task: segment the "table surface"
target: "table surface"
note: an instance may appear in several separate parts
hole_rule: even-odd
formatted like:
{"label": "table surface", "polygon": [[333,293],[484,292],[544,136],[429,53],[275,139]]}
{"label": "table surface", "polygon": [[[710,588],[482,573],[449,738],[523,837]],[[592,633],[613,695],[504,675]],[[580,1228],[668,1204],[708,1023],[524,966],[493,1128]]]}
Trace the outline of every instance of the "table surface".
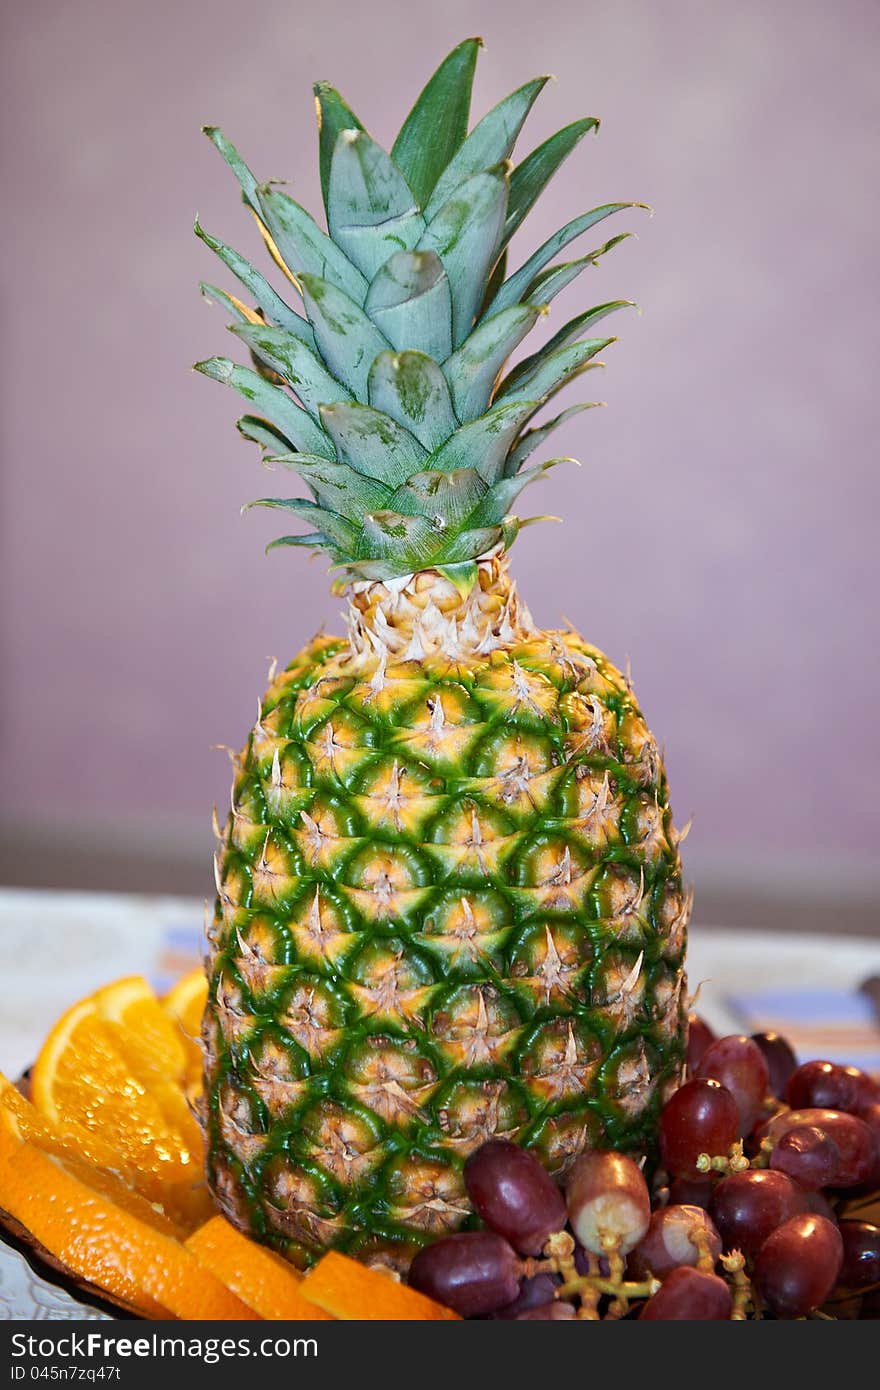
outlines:
{"label": "table surface", "polygon": [[[32,1062],[48,1029],[66,1007],[109,980],[129,974],[144,974],[160,991],[199,959],[204,905],[191,899],[19,890],[0,890],[0,969],[6,985],[0,1019],[0,1071],[13,1078]],[[811,993],[849,999],[868,975],[880,973],[880,949],[875,941],[862,937],[800,935],[695,926],[691,932],[688,955],[689,987],[692,995],[699,985],[699,1011],[717,1032],[754,1031],[736,1003],[743,998],[807,998]],[[39,1278],[16,1252],[0,1245],[0,1318],[68,1318],[101,1316]]]}

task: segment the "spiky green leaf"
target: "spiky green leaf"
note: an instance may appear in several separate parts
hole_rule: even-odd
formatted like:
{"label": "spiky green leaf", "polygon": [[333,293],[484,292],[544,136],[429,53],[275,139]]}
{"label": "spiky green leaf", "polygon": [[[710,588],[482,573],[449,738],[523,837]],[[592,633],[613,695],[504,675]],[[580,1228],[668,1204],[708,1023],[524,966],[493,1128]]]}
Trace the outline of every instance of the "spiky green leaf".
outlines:
{"label": "spiky green leaf", "polygon": [[310,489],[319,504],[348,517],[357,516],[386,505],[392,489],[358,472],[349,465],[306,453],[297,452],[292,454],[280,455],[271,460],[298,474]]}
{"label": "spiky green leaf", "polygon": [[333,239],[369,281],[395,251],[412,249],[425,231],[425,222],[406,181],[386,152],[365,132],[348,130],[340,132],[332,160],[328,196],[328,226]]}
{"label": "spiky green leaf", "polygon": [[487,282],[480,308],[478,312],[478,318],[487,317],[487,307],[491,305],[502,285],[506,276],[508,257],[508,250],[504,249],[497,259]]}
{"label": "spiky green leaf", "polygon": [[511,543],[517,528],[515,523],[510,526],[477,527],[460,532],[448,541],[444,549],[442,563],[453,564],[475,558],[486,553],[496,545],[500,543],[507,547]]}
{"label": "spiky green leaf", "polygon": [[388,485],[396,486],[422,467],[428,452],[407,430],[386,414],[372,407],[355,402],[334,404],[323,408],[320,415],[323,426],[334,442],[339,459],[350,463],[360,471]]}
{"label": "spiky green leaf", "polygon": [[523,470],[513,475],[500,478],[493,486],[472,518],[474,524],[484,525],[499,524],[508,513],[515,500],[528,484],[538,479],[562,462],[574,462],[570,459],[554,458],[527,470]]}
{"label": "spiky green leaf", "polygon": [[356,397],[362,400],[367,400],[369,371],[376,357],[389,349],[389,343],[359,306],[343,292],[326,280],[314,275],[305,275],[301,277],[306,310],[314,330],[319,350],[331,373],[345,384]]}
{"label": "spiky green leaf", "polygon": [[633,301],[615,301],[597,306],[578,315],[569,321],[535,353],[525,358],[515,366],[507,376],[506,381],[508,387],[527,376],[538,368],[540,364],[558,350],[578,340],[586,331],[611,314],[622,308],[633,307]]}
{"label": "spiky green leaf", "polygon": [[195,234],[208,246],[247,289],[268,319],[275,322],[310,345],[314,347],[314,335],[308,323],[285,303],[261,273],[248,261],[235,250],[205,231],[197,219],[194,225]]}
{"label": "spiky green leaf", "polygon": [[282,434],[272,427],[268,421],[256,416],[245,415],[235,423],[240,434],[250,442],[255,442],[266,452],[273,455],[295,452],[295,445]]}
{"label": "spiky green leaf", "polygon": [[439,470],[426,470],[413,476],[394,492],[388,502],[388,509],[406,515],[429,517],[438,535],[453,535],[477,507],[487,493],[487,485],[475,469],[462,469],[451,472]]}
{"label": "spiky green leaf", "polygon": [[430,357],[418,352],[390,352],[381,353],[374,363],[369,376],[369,400],[372,405],[389,416],[406,429],[428,450],[436,449],[456,429],[457,423],[448,385],[439,366]]}
{"label": "spiky green leaf", "polygon": [[331,168],[333,155],[339,135],[344,130],[364,130],[363,125],[335,88],[329,82],[319,81],[313,87],[315,99],[319,138],[319,170],[323,201],[327,211]]}
{"label": "spiky green leaf", "polygon": [[598,128],[599,122],[594,118],[584,118],[570,124],[550,137],[528,155],[513,171],[510,178],[510,194],[504,232],[504,243],[508,242],[520,225],[553,175],[587,132]]}
{"label": "spiky green leaf", "polygon": [[425,206],[439,177],[461,146],[467,133],[473,77],[481,40],[473,38],[461,43],[446,57],[431,77],[412,108],[392,148],[392,157],[406,178],[420,207]]}
{"label": "spiky green leaf", "polygon": [[329,460],[335,457],[335,450],[331,440],[306,412],[294,402],[284,389],[268,382],[256,372],[221,357],[215,357],[195,364],[195,370],[222,384],[229,386],[263,413],[297,448]]}
{"label": "spiky green leaf", "polygon": [[460,421],[472,420],[487,408],[497,376],[510,354],[529,332],[539,316],[539,309],[529,305],[516,305],[481,322],[466,339],[462,346],[443,363],[443,370],[449,384],[455,411]]}
{"label": "spiky green leaf", "polygon": [[321,507],[316,503],[302,498],[259,498],[245,505],[243,512],[256,508],[265,508],[285,510],[303,517],[318,529],[320,535],[329,539],[341,550],[351,554],[356,546],[359,528],[344,517],[337,513]]}
{"label": "spiky green leaf", "polygon": [[370,286],[364,306],[367,313],[395,349],[420,351],[442,363],[452,349],[452,300],[447,274],[439,257],[432,251],[402,251],[390,257],[377,273]]}
{"label": "spiky green leaf", "polygon": [[294,200],[274,186],[263,186],[259,191],[259,210],[285,263],[294,275],[314,274],[333,282],[358,304],[363,304],[369,282],[327,234],[320,229],[310,214]]}
{"label": "spiky green leaf", "polygon": [[546,240],[538,249],[502,286],[485,312],[484,317],[498,312],[503,308],[521,301],[538,274],[564,247],[602,220],[623,209],[646,206],[638,203],[614,203],[596,208],[572,220]]}
{"label": "spiky green leaf", "polygon": [[334,552],[335,548],[329,538],[319,533],[315,532],[296,535],[286,535],[279,537],[267,544],[266,549],[267,554],[273,550],[284,547],[298,547],[319,550],[326,550]]}
{"label": "spiky green leaf", "polygon": [[506,455],[518,432],[527,418],[537,407],[537,401],[525,402],[521,400],[497,406],[477,419],[461,426],[429,458],[430,469],[450,472],[461,469],[475,469],[486,483],[492,483],[503,474]]}
{"label": "spiky green leaf", "polygon": [[433,217],[418,245],[418,250],[433,250],[438,254],[447,272],[453,299],[453,347],[458,346],[470,331],[483,298],[487,279],[498,254],[507,205],[508,181],[506,170],[498,169],[474,175],[460,186]]}
{"label": "spiky green leaf", "polygon": [[566,409],[542,426],[526,431],[509,452],[506,463],[505,474],[510,475],[518,471],[522,464],[553,432],[570,418],[588,409],[594,408],[603,403],[597,402],[585,402],[576,404]]}
{"label": "spiky green leaf", "polygon": [[[390,577],[419,570],[429,563],[437,548],[439,537],[429,520],[422,516],[406,516],[386,510],[380,509],[365,516],[356,558],[387,559],[389,566],[372,572],[377,577]],[[366,574],[371,575],[370,569],[363,567]]]}
{"label": "spiky green leaf", "polygon": [[430,219],[460,183],[474,174],[497,165],[509,158],[519,133],[538,95],[548,80],[545,75],[523,85],[494,107],[474,128],[440,175],[425,211],[426,218]]}
{"label": "spiky green leaf", "polygon": [[523,297],[526,302],[548,304],[586,269],[597,264],[602,257],[631,236],[633,233],[622,233],[612,238],[600,247],[585,256],[569,262],[548,267],[535,278],[528,287]]}
{"label": "spiky green leaf", "polygon": [[576,376],[597,353],[614,341],[613,337],[578,342],[555,351],[514,382],[507,380],[501,382],[496,398],[497,404],[528,400],[544,402],[554,395]]}
{"label": "spiky green leaf", "polygon": [[239,338],[268,366],[283,378],[312,417],[320,423],[319,406],[339,400],[349,400],[352,393],[329,373],[320,357],[297,338],[274,326],[244,324],[233,326],[231,331]]}
{"label": "spiky green leaf", "polygon": [[211,141],[235,176],[241,188],[244,200],[255,212],[259,209],[257,194],[258,183],[253,173],[239,154],[236,148],[223,134],[219,128],[211,126],[203,126],[203,132]]}
{"label": "spiky green leaf", "polygon": [[253,323],[257,317],[249,307],[228,292],[201,280],[199,284],[200,292],[207,302],[222,305],[234,318],[243,323]]}

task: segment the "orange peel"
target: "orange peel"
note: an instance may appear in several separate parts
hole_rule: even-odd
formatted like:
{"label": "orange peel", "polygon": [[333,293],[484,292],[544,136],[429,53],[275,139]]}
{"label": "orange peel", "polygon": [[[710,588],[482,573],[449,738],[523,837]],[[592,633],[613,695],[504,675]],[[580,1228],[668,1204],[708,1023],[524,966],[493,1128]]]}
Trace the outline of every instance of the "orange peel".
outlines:
{"label": "orange peel", "polygon": [[265,1320],[331,1320],[331,1315],[306,1299],[301,1292],[303,1278],[280,1256],[248,1239],[222,1216],[216,1216],[187,1239],[186,1245],[199,1261]]}

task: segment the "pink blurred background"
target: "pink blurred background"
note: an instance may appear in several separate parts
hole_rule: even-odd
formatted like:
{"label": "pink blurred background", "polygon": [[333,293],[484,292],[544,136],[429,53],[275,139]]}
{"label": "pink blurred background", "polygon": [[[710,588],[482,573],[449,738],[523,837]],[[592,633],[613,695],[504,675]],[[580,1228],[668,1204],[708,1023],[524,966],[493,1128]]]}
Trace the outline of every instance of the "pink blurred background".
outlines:
{"label": "pink blurred background", "polygon": [[584,303],[631,296],[644,312],[619,316],[603,379],[586,379],[611,407],[576,418],[557,439],[585,468],[558,471],[530,499],[567,522],[530,529],[515,546],[515,571],[536,618],[549,626],[567,617],[622,665],[629,657],[641,703],[666,749],[677,819],[695,818],[686,859],[704,918],[877,930],[877,712],[878,704],[877,240],[880,11],[870,0],[595,4],[547,0],[533,7],[485,3],[263,4],[36,0],[5,12],[0,131],[4,192],[2,392],[2,881],[210,892],[210,804],[227,800],[228,764],[210,745],[243,741],[271,655],[287,658],[320,624],[339,624],[323,563],[299,553],[262,554],[278,523],[238,507],[266,489],[256,450],[237,438],[235,398],[187,370],[197,358],[230,351],[223,312],[199,300],[199,278],[232,284],[191,232],[192,216],[266,267],[233,181],[199,129],[218,122],[262,177],[286,176],[305,205],[319,209],[311,81],[331,78],[377,137],[389,141],[435,62],[465,35],[484,34],[473,107],[477,115],[533,74],[555,72],[531,119],[520,153],[578,115],[600,114],[604,127],[574,153],[515,243],[514,265],[561,222],[605,200],[641,199],[657,212],[617,218],[614,229],[639,232],[554,306],[553,329]]}

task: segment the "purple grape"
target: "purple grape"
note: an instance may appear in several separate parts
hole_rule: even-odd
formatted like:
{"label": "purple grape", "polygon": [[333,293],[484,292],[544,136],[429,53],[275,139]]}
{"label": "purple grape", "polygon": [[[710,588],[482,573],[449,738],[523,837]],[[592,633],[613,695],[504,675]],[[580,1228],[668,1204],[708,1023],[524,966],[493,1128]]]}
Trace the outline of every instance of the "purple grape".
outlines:
{"label": "purple grape", "polygon": [[669,1187],[669,1205],[686,1205],[697,1206],[707,1210],[716,1185],[716,1180],[711,1176],[707,1175],[694,1178],[680,1177],[674,1178]]}
{"label": "purple grape", "polygon": [[798,1065],[796,1055],[788,1041],[776,1032],[765,1032],[752,1035],[752,1039],[762,1052],[768,1065],[770,1093],[780,1099],[784,1099],[788,1082]]}
{"label": "purple grape", "polygon": [[823,1192],[803,1190],[804,1210],[813,1214],[822,1216],[834,1224],[838,1224],[838,1219],[835,1210]]}
{"label": "purple grape", "polygon": [[489,1230],[453,1234],[424,1247],[416,1255],[408,1272],[411,1286],[466,1318],[483,1316],[511,1303],[518,1294],[522,1270],[515,1251],[503,1237]]}
{"label": "purple grape", "polygon": [[671,1272],[660,1288],[643,1306],[639,1316],[641,1320],[729,1320],[732,1312],[732,1297],[728,1285],[718,1276],[688,1267],[678,1267]]}
{"label": "purple grape", "polygon": [[720,1081],[706,1079],[694,1079],[675,1091],[663,1108],[660,1117],[660,1143],[662,1160],[667,1170],[675,1176],[695,1176],[698,1172],[696,1164],[699,1154],[726,1155],[738,1134],[738,1112],[735,1099]]}
{"label": "purple grape", "polygon": [[759,1141],[769,1137],[775,1147],[783,1134],[796,1127],[807,1125],[821,1129],[834,1143],[840,1152],[840,1161],[831,1185],[836,1188],[854,1187],[866,1181],[876,1164],[876,1142],[874,1134],[865,1121],[846,1112],[822,1108],[807,1108],[798,1110],[784,1110],[775,1115],[761,1127],[756,1136]]}
{"label": "purple grape", "polygon": [[716,1039],[716,1035],[705,1021],[697,1013],[691,1012],[688,1016],[687,1055],[687,1064],[689,1075],[693,1074],[708,1046]]}
{"label": "purple grape", "polygon": [[794,1216],[776,1229],[763,1244],[755,1261],[754,1278],[759,1294],[778,1318],[796,1318],[805,1316],[823,1303],[836,1284],[843,1259],[843,1242],[839,1229],[822,1217],[806,1213]]}
{"label": "purple grape", "polygon": [[514,1320],[521,1314],[536,1307],[544,1305],[553,1300],[555,1290],[561,1282],[561,1278],[557,1275],[541,1273],[523,1279],[517,1297],[509,1304],[500,1308],[491,1314],[492,1320]]}
{"label": "purple grape", "polygon": [[862,1107],[880,1101],[880,1088],[866,1072],[854,1067],[846,1067],[822,1060],[812,1060],[798,1067],[789,1080],[786,1097],[791,1109],[823,1108],[857,1114]]}
{"label": "purple grape", "polygon": [[650,1274],[659,1279],[664,1280],[675,1267],[696,1266],[701,1253],[693,1237],[702,1238],[714,1265],[720,1255],[722,1247],[720,1237],[709,1215],[701,1207],[669,1205],[654,1212],[647,1233],[640,1242],[629,1254],[627,1264],[628,1275],[638,1281]]}
{"label": "purple grape", "polygon": [[841,1158],[839,1149],[830,1136],[822,1129],[809,1125],[798,1125],[785,1132],[778,1140],[770,1154],[770,1168],[785,1174],[805,1189],[816,1190],[831,1185],[840,1166]]}
{"label": "purple grape", "polygon": [[562,1300],[558,1300],[535,1307],[519,1314],[515,1320],[570,1320],[576,1318],[576,1311],[572,1303]]}
{"label": "purple grape", "polygon": [[568,1178],[566,1198],[569,1217],[574,1235],[586,1249],[596,1254],[608,1253],[611,1249],[625,1255],[641,1240],[648,1228],[651,1215],[650,1198],[644,1176],[635,1162],[627,1156],[614,1152],[592,1152],[583,1154],[575,1161]]}
{"label": "purple grape", "polygon": [[803,1211],[805,1206],[803,1194],[794,1182],[783,1173],[770,1170],[753,1169],[729,1175],[718,1184],[709,1207],[709,1212],[721,1237],[724,1251],[742,1250],[745,1255],[755,1255],[771,1233],[790,1218]]}
{"label": "purple grape", "polygon": [[476,1211],[491,1228],[504,1237],[522,1254],[539,1255],[549,1235],[564,1228],[567,1219],[566,1204],[560,1189],[533,1154],[506,1139],[494,1139],[484,1144],[467,1159],[464,1168],[464,1178],[468,1194]]}
{"label": "purple grape", "polygon": [[752,1039],[742,1035],[731,1035],[717,1040],[708,1047],[697,1069],[697,1076],[718,1081],[731,1092],[737,1105],[739,1116],[738,1134],[743,1138],[751,1132],[762,1113],[763,1105],[769,1089],[769,1068],[762,1051]]}
{"label": "purple grape", "polygon": [[880,1227],[871,1223],[855,1220],[840,1221],[839,1229],[843,1244],[843,1260],[838,1279],[839,1286],[850,1289],[859,1289],[880,1283]]}

